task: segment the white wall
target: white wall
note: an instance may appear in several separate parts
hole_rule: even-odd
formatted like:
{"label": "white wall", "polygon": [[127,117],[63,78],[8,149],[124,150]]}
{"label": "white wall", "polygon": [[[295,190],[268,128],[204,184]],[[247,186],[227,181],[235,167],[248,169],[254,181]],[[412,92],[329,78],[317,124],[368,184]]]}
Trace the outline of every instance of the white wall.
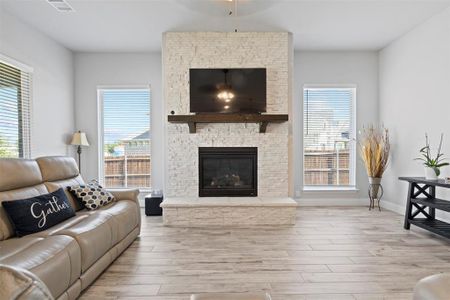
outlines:
{"label": "white wall", "polygon": [[[296,195],[302,191],[303,179],[302,175],[303,165],[302,153],[303,103],[303,85],[308,84],[356,84],[357,88],[356,119],[357,130],[361,128],[364,124],[377,123],[378,119],[378,57],[377,52],[312,52],[296,51],[294,57],[294,68],[293,115],[293,129],[295,184]],[[327,202],[329,204],[347,204],[358,203],[354,201],[346,201],[350,198],[367,198],[367,176],[359,157],[357,157],[356,186],[359,190],[358,192],[308,192],[301,193],[301,199],[314,198],[338,198],[339,200]],[[314,199],[310,204],[319,204],[318,199]]]}
{"label": "white wall", "polygon": [[152,188],[162,188],[164,180],[163,171],[164,148],[163,137],[163,122],[164,118],[162,105],[161,70],[161,53],[75,53],[75,97],[76,105],[75,109],[76,129],[86,132],[91,146],[84,149],[82,160],[82,168],[84,179],[89,180],[98,177],[98,138],[97,86],[127,86],[146,85],[151,84],[151,102],[152,158]]}
{"label": "white wall", "polygon": [[34,69],[33,75],[32,92],[31,153],[32,157],[48,155],[67,155],[73,153],[73,146],[68,146],[71,136],[74,131],[74,116],[73,111],[74,107],[73,88],[73,53],[45,35],[25,24],[1,9],[0,4],[0,53],[24,64]]}
{"label": "white wall", "polygon": [[[444,147],[443,151],[450,159],[450,7],[416,28],[381,51],[379,59],[380,79],[380,118],[391,131],[392,149],[391,163],[382,183],[385,188],[385,199],[387,206],[398,211],[403,212],[406,199],[407,183],[398,181],[398,176],[424,176],[423,168],[414,158],[418,156],[418,151],[424,144],[424,133],[427,131],[436,150],[440,133],[445,133]],[[443,175],[450,175],[450,167],[443,169]],[[450,199],[450,192],[445,196]]]}

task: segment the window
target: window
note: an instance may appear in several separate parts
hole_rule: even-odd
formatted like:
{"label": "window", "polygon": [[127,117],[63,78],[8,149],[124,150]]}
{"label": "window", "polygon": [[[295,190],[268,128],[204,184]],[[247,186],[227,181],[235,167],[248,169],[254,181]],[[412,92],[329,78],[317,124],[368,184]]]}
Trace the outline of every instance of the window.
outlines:
{"label": "window", "polygon": [[2,57],[0,59],[0,157],[5,157],[26,158],[30,157],[30,128],[31,74],[31,70],[26,67],[19,67],[9,63],[10,62]]}
{"label": "window", "polygon": [[304,185],[305,189],[312,188],[322,188],[326,189],[331,187],[338,188],[355,186],[355,145],[354,141],[355,131],[355,123],[354,116],[356,87],[304,87],[304,122],[303,147]]}
{"label": "window", "polygon": [[131,89],[115,88],[99,89],[98,93],[99,97],[101,131],[99,144],[102,145],[100,152],[100,171],[102,183],[107,187],[133,187],[146,188],[150,187],[151,181],[151,159],[150,155],[151,143],[150,120],[150,90],[147,88],[135,88]]}

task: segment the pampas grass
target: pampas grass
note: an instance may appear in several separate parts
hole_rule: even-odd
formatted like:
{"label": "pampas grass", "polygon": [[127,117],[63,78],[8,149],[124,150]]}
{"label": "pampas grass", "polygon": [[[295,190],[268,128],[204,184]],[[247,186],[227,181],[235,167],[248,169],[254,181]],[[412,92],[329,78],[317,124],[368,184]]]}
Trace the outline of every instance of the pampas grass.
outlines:
{"label": "pampas grass", "polygon": [[360,155],[365,165],[366,170],[369,177],[381,178],[388,164],[389,158],[390,146],[389,137],[389,133],[387,129],[382,126],[377,126],[369,125],[368,128],[364,127],[360,133],[359,150]]}

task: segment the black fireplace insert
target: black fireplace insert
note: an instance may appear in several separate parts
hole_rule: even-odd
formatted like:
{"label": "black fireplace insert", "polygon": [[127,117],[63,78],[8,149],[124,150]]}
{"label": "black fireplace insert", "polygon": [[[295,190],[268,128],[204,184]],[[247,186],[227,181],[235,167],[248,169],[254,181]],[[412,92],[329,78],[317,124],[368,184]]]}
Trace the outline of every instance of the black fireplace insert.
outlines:
{"label": "black fireplace insert", "polygon": [[236,196],[257,196],[257,147],[199,147],[199,197]]}

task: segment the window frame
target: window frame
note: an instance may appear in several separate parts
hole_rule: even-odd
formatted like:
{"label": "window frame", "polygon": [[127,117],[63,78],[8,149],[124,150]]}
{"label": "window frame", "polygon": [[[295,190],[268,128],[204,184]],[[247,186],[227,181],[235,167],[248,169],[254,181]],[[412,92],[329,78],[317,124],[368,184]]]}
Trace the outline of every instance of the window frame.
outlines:
{"label": "window frame", "polygon": [[[301,174],[302,182],[301,184],[303,192],[333,192],[340,191],[345,192],[354,191],[358,191],[356,184],[357,163],[356,160],[356,151],[357,109],[357,84],[304,84],[302,88],[302,104],[301,108],[302,122],[302,169]],[[352,103],[350,123],[351,133],[349,138],[350,144],[349,175],[349,185],[305,185],[305,140],[304,127],[305,123],[304,116],[304,106],[305,102],[304,93],[306,89],[339,89],[352,90]]]}
{"label": "window frame", "polygon": [[[150,105],[149,110],[150,114],[149,133],[151,134],[152,130],[151,128],[152,116],[151,117],[152,110],[152,90],[150,84],[144,84],[142,85],[119,85],[105,86],[103,85],[97,86],[97,119],[98,151],[98,172],[99,182],[102,186],[105,184],[104,169],[104,135],[103,137],[104,129],[104,114],[103,95],[104,91],[109,90],[128,90],[133,91],[148,90],[150,98]],[[139,190],[144,191],[148,191],[152,189],[149,187],[139,187]],[[117,189],[115,190],[126,188],[114,187],[105,187],[112,190]],[[150,159],[152,156],[152,151],[150,151]]]}
{"label": "window frame", "polygon": [[[27,119],[29,124],[28,128],[24,129],[24,126],[19,124],[22,128],[22,156],[19,155],[19,158],[23,158],[28,159],[32,157],[32,145],[31,147],[33,116],[33,77],[34,69],[31,67],[10,57],[0,53],[0,61],[4,64],[8,65],[19,70],[22,72],[28,73],[29,78],[27,95],[28,93],[28,111],[21,110],[21,119]],[[20,89],[23,90],[24,88],[22,82],[21,83]],[[26,134],[23,133],[27,130]],[[27,138],[23,138],[24,135]],[[23,101],[23,97],[21,100]]]}

